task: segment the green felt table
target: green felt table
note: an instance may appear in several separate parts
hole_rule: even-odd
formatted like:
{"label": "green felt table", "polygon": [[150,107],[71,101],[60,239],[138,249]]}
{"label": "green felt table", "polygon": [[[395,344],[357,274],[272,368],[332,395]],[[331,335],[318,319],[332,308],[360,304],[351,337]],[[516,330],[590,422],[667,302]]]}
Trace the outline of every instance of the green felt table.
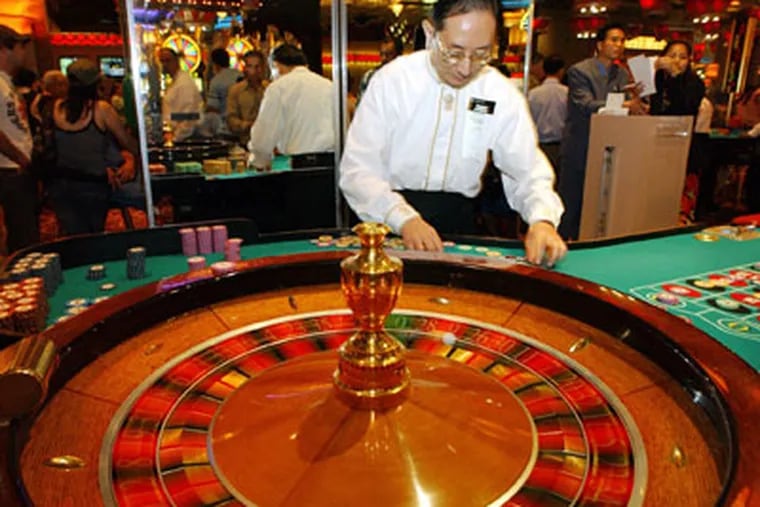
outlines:
{"label": "green felt table", "polygon": [[[626,294],[635,296],[662,307],[666,311],[685,318],[733,351],[756,369],[760,371],[760,309],[749,307],[750,313],[735,316],[743,325],[740,331],[717,323],[732,317],[704,303],[707,299],[728,296],[703,291],[702,296],[685,305],[669,306],[661,304],[650,296],[661,291],[660,285],[670,282],[685,284],[686,279],[705,278],[710,275],[725,274],[731,269],[739,268],[751,271],[760,260],[760,240],[737,241],[724,238],[714,242],[697,241],[692,231],[595,245],[578,245],[570,250],[566,257],[554,268],[559,272],[598,283]],[[50,324],[65,315],[68,301],[78,298],[93,299],[104,295],[111,296],[150,282],[187,271],[186,257],[179,255],[150,256],[150,245],[147,245],[148,253],[145,278],[130,281],[126,275],[126,260],[105,261],[107,275],[104,280],[90,281],[86,279],[88,265],[65,269],[64,282],[50,300]],[[241,253],[242,259],[246,259],[338,249],[338,246],[317,246],[312,236],[300,239],[243,245]],[[448,254],[485,256],[485,250],[496,251],[503,255],[520,257],[524,252],[513,243],[492,243],[486,246],[460,242],[445,248]],[[760,299],[760,271],[755,271],[756,279],[737,291]],[[223,255],[218,253],[207,256],[207,265],[223,259]],[[105,282],[116,283],[116,289],[104,292],[100,287]]]}

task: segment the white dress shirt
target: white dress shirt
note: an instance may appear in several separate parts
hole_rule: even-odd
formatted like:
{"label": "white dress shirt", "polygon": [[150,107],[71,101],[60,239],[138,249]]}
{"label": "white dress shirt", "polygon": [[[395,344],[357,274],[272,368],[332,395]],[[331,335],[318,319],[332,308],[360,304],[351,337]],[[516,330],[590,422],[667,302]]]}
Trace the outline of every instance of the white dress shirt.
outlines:
{"label": "white dress shirt", "polygon": [[529,107],[538,132],[539,142],[544,143],[557,142],[561,141],[567,114],[567,107],[568,87],[564,85],[555,77],[547,77],[542,84],[530,90],[528,97]]}
{"label": "white dress shirt", "polygon": [[289,72],[276,79],[266,88],[256,122],[251,129],[251,136],[248,146],[251,157],[248,164],[258,167],[264,167],[270,165],[274,148],[283,154],[290,155],[309,153],[334,151],[335,141],[333,122],[333,89],[331,81],[311,71],[304,66],[297,66]]}
{"label": "white dress shirt", "polygon": [[351,123],[340,168],[340,186],[348,202],[361,219],[387,223],[397,234],[408,219],[419,215],[396,190],[412,190],[457,192],[469,197],[475,197],[481,189],[481,176],[487,162],[488,151],[492,150],[494,163],[502,172],[502,179],[508,202],[529,224],[545,220],[557,225],[563,211],[562,202],[553,190],[554,176],[551,166],[537,146],[535,129],[524,97],[510,81],[493,68],[485,67],[473,81],[458,90],[440,81],[430,62],[428,50],[418,52],[395,59],[375,73]]}
{"label": "white dress shirt", "polygon": [[203,107],[203,101],[199,89],[188,72],[178,71],[174,77],[171,84],[166,88],[162,101],[162,116],[164,122],[169,122],[173,128],[174,139],[178,141],[184,140],[192,135],[195,127],[198,123],[198,120],[172,120],[171,116],[176,113],[197,113],[200,117]]}
{"label": "white dress shirt", "polygon": [[[31,157],[33,142],[24,105],[22,99],[16,92],[10,76],[6,72],[0,71],[0,129],[14,146],[27,156]],[[4,155],[0,153],[0,169],[18,169],[18,164]]]}

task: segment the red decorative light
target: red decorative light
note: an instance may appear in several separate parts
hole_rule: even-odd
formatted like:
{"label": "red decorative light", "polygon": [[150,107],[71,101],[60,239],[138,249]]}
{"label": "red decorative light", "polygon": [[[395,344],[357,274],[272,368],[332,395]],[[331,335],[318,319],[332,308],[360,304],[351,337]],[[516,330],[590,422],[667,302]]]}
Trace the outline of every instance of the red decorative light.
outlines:
{"label": "red decorative light", "polygon": [[663,40],[669,38],[670,30],[668,26],[663,24],[659,24],[654,26],[654,35],[657,40]]}
{"label": "red decorative light", "polygon": [[699,16],[705,14],[710,11],[711,7],[711,2],[708,0],[686,0],[686,9],[689,14],[693,16]]}
{"label": "red decorative light", "polygon": [[712,12],[718,13],[722,13],[727,8],[728,4],[728,0],[712,0]]}
{"label": "red decorative light", "polygon": [[698,62],[701,60],[704,55],[705,51],[705,42],[700,42],[702,43],[697,43],[693,45],[692,52],[692,57],[693,61]]}
{"label": "red decorative light", "polygon": [[537,17],[533,19],[533,30],[537,32],[541,32],[546,30],[550,23],[550,19],[543,17]]}
{"label": "red decorative light", "polygon": [[59,33],[51,34],[50,41],[53,46],[97,46],[101,47],[106,46],[112,47],[119,46],[123,46],[123,40],[121,36],[117,34],[105,33],[85,33],[63,32]]}

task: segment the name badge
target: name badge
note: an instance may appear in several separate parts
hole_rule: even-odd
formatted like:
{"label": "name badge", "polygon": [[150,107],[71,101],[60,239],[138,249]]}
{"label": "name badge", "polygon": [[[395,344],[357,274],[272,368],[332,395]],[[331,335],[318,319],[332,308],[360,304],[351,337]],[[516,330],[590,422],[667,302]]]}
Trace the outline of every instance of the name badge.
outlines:
{"label": "name badge", "polygon": [[495,108],[495,101],[487,100],[474,97],[470,99],[468,106],[468,110],[476,113],[493,115]]}

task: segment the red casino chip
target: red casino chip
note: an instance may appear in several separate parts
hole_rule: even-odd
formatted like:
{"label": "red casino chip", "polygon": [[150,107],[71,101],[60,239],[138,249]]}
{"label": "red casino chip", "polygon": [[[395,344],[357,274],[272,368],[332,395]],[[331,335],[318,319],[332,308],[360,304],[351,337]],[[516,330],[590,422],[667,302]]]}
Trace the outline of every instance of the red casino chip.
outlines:
{"label": "red casino chip", "polygon": [[750,306],[756,309],[760,309],[760,299],[748,294],[738,293],[732,293],[730,296],[737,301],[748,306]]}
{"label": "red casino chip", "polygon": [[677,284],[665,284],[661,287],[666,291],[676,295],[685,297],[696,298],[701,297],[702,293],[692,288]]}

